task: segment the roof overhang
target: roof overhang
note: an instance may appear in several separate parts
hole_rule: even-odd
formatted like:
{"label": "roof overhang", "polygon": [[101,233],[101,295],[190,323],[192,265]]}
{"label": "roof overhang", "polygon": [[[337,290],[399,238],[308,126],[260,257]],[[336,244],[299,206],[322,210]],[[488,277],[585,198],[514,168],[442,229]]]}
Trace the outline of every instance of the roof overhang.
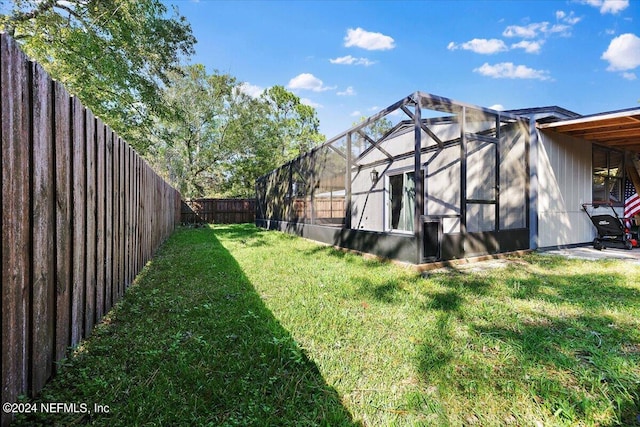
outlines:
{"label": "roof overhang", "polygon": [[598,144],[622,150],[627,150],[636,152],[640,152],[640,108],[601,114],[560,121],[552,123],[538,124],[538,128],[544,130],[551,130],[556,132],[591,141]]}

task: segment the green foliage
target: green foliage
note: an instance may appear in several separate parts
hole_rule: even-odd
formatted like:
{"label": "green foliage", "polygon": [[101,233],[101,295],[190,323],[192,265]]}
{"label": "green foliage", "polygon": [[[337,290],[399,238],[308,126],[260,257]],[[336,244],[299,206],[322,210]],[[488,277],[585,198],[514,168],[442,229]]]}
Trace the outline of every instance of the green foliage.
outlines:
{"label": "green foliage", "polygon": [[163,91],[163,103],[171,113],[156,119],[151,148],[148,156],[155,168],[181,192],[183,197],[230,196],[253,197],[255,179],[309,149],[324,138],[318,132],[318,120],[314,109],[301,103],[298,97],[279,86],[273,86],[257,99],[246,95],[234,78],[228,75],[216,73],[208,75],[203,65],[193,65],[182,68],[180,72],[170,74],[170,83]]}
{"label": "green foliage", "polygon": [[153,128],[152,141],[148,156],[151,160],[154,167],[180,191],[183,197],[194,197],[205,196],[207,188],[215,188],[223,179],[223,172],[221,167],[235,152],[234,139],[229,131],[233,126],[228,116],[229,108],[234,102],[232,94],[235,81],[232,76],[218,74],[208,75],[203,65],[192,65],[170,74],[170,83],[162,92],[162,101],[169,112],[161,118],[156,116]]}
{"label": "green foliage", "polygon": [[[394,125],[392,121],[386,117],[382,117],[362,129],[363,132],[367,134],[368,137],[375,141],[376,141],[386,134],[388,131],[392,129]],[[360,122],[353,122],[353,127],[367,120],[367,117],[362,116],[360,119]]]}
{"label": "green foliage", "polygon": [[[355,153],[360,154],[371,146],[371,141],[376,142],[391,130],[394,126],[393,122],[386,117],[382,117],[361,129],[362,134],[357,132],[351,143]],[[354,122],[353,126],[360,124],[367,120],[367,117],[362,116],[359,122]]]}
{"label": "green foliage", "polygon": [[298,97],[281,86],[273,86],[265,91],[260,97],[238,105],[237,110],[238,134],[241,147],[238,151],[239,155],[228,165],[229,178],[222,187],[227,196],[255,196],[254,186],[256,179],[288,161],[308,151],[325,140],[325,136],[319,133],[319,121],[314,108],[303,104]]}
{"label": "green foliage", "polygon": [[279,149],[282,155],[282,160],[289,160],[307,151],[323,139],[322,135],[318,135],[319,122],[313,107],[302,104],[299,98],[281,86],[274,86],[264,92],[261,98],[268,106],[269,118],[272,123],[272,127],[275,132],[275,141],[274,148]]}
{"label": "green foliage", "polygon": [[186,197],[221,196],[253,196],[255,179],[325,139],[318,132],[319,123],[314,109],[301,103],[299,98],[281,86],[273,86],[256,99],[245,95],[233,76],[216,73],[208,75],[203,65],[180,66],[181,61],[193,53],[195,41],[190,26],[174,7],[171,15],[160,0],[17,0],[6,6],[2,1],[2,10],[9,13],[0,16],[0,30],[5,30],[21,43],[27,54],[43,65],[48,72],[138,151]]}
{"label": "green foliage", "polygon": [[14,0],[10,14],[0,16],[0,26],[21,43],[26,53],[40,63],[57,80],[61,82],[89,108],[106,122],[140,152],[144,153],[148,146],[147,136],[152,114],[161,115],[166,111],[160,101],[159,90],[183,57],[192,54],[195,42],[190,25],[174,9],[170,17],[166,7],[158,0]]}

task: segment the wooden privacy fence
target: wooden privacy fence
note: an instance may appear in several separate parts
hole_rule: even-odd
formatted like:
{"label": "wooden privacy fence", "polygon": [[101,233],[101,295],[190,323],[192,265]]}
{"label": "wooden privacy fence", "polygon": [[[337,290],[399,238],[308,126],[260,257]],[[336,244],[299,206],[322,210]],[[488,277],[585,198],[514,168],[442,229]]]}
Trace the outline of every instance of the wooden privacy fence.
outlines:
{"label": "wooden privacy fence", "polygon": [[[55,362],[63,359],[69,346],[75,346],[120,298],[157,247],[173,230],[180,217],[180,194],[166,183],[114,132],[49,77],[39,65],[28,61],[15,42],[6,35],[0,34],[1,129],[2,203],[1,227],[2,231],[2,295],[1,318],[2,340],[2,402],[15,402],[20,394],[37,394],[55,371]],[[2,413],[2,425],[8,424],[12,416]]]}
{"label": "wooden privacy fence", "polygon": [[182,222],[185,223],[251,223],[255,222],[255,215],[256,205],[254,199],[193,199],[183,202],[182,207]]}

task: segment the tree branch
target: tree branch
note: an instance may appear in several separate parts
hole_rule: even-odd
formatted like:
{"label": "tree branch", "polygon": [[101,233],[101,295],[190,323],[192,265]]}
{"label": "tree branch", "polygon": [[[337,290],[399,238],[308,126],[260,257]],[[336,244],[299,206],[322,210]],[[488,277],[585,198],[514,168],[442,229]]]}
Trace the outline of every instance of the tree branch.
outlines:
{"label": "tree branch", "polygon": [[57,0],[42,0],[36,8],[29,12],[18,12],[9,20],[13,23],[18,23],[27,21],[35,18],[41,14],[53,9],[57,2]]}
{"label": "tree branch", "polygon": [[54,7],[57,8],[61,9],[69,13],[70,16],[72,16],[82,23],[85,27],[88,27],[88,24],[85,18],[72,9],[64,5],[59,4],[55,4]]}

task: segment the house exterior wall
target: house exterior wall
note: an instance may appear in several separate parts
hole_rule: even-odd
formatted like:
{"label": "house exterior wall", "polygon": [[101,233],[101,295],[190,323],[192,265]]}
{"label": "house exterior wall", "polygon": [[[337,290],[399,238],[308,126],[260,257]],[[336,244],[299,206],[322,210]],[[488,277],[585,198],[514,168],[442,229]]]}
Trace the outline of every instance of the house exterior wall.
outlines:
{"label": "house exterior wall", "polygon": [[[423,156],[423,161],[425,177],[425,216],[451,216],[460,215],[460,180],[461,176],[460,167],[460,147],[456,145],[433,152],[427,153]],[[447,217],[442,219],[443,233],[460,233],[460,218]]]}
{"label": "house exterior wall", "polygon": [[[506,112],[502,113],[416,92],[327,142],[259,179],[257,185],[259,213],[256,222],[259,226],[284,230],[339,246],[414,263],[453,259],[527,249],[529,244],[529,119]],[[410,119],[399,121],[384,134],[372,125],[395,109],[402,109]],[[333,198],[343,202],[343,218],[334,214]],[[417,143],[421,153],[414,153]],[[344,175],[344,186],[338,183]],[[321,202],[330,208],[320,208]]]}
{"label": "house exterior wall", "polygon": [[[394,159],[391,163],[385,154],[379,150],[374,148],[362,156],[360,162],[366,164],[374,163],[374,166],[366,166],[352,172],[352,228],[361,230],[380,231],[388,230],[387,218],[388,190],[388,176],[403,171],[413,170],[413,157],[401,159]],[[394,156],[413,152],[413,132],[408,132],[382,142],[380,147]],[[371,173],[374,168],[379,173],[379,180],[374,186],[371,180]],[[383,162],[387,163],[375,165],[375,162]]]}
{"label": "house exterior wall", "polygon": [[589,141],[578,139],[550,131],[538,133],[541,142],[538,159],[538,175],[539,181],[538,204],[538,214],[539,248],[561,246],[591,242],[595,236],[595,230],[588,217],[580,204],[591,201],[592,193],[592,145]]}
{"label": "house exterior wall", "polygon": [[384,181],[381,167],[375,168],[380,174],[380,178],[374,186],[371,180],[370,174],[374,167],[365,167],[359,171],[353,172],[352,191],[352,208],[351,212],[352,216],[351,223],[353,229],[376,231],[384,231],[384,209],[382,209],[384,202]]}
{"label": "house exterior wall", "polygon": [[[388,217],[389,213],[389,176],[414,170],[413,145],[413,131],[381,143],[384,150],[394,155],[410,153],[409,157],[394,160],[382,165],[364,167],[358,171],[353,171],[352,194],[352,227],[356,229],[376,231],[389,231]],[[424,188],[425,192],[425,215],[439,216],[444,215],[460,215],[460,146],[456,145],[422,154],[423,170],[425,174]],[[459,232],[460,220],[448,218],[444,220],[444,232]],[[363,159],[367,162],[380,161],[387,159],[381,151],[374,149]],[[439,137],[451,139],[451,135],[457,135],[444,126],[440,126]],[[372,186],[370,173],[374,168],[379,174],[379,181]],[[434,142],[423,132],[422,141]],[[459,136],[459,125],[447,125],[456,127]]]}
{"label": "house exterior wall", "polygon": [[[477,200],[497,200],[496,188],[500,188],[499,215],[499,230],[508,230],[526,228],[527,175],[525,158],[528,127],[520,123],[511,123],[502,126],[500,139],[496,145],[485,140],[469,140],[468,145],[466,184],[467,198]],[[413,132],[408,132],[382,142],[381,147],[393,156],[402,156],[391,161],[380,150],[372,149],[358,160],[364,163],[374,163],[375,165],[352,170],[352,225],[353,229],[376,231],[391,231],[389,225],[390,207],[389,176],[413,171],[414,161],[412,150]],[[460,233],[461,168],[459,143],[449,144],[440,149],[424,131],[422,135],[423,146],[427,151],[423,152],[421,161],[424,178],[424,215],[431,219],[437,218],[442,224],[442,233]],[[482,232],[496,230],[496,204],[467,203],[467,232]],[[460,137],[460,127],[456,122],[436,125],[430,128],[441,141],[450,142]],[[480,131],[490,127],[494,122],[474,122],[468,127]],[[371,181],[371,171],[375,168],[381,179],[374,185]],[[499,152],[500,164],[500,179],[496,175],[496,148]]]}

